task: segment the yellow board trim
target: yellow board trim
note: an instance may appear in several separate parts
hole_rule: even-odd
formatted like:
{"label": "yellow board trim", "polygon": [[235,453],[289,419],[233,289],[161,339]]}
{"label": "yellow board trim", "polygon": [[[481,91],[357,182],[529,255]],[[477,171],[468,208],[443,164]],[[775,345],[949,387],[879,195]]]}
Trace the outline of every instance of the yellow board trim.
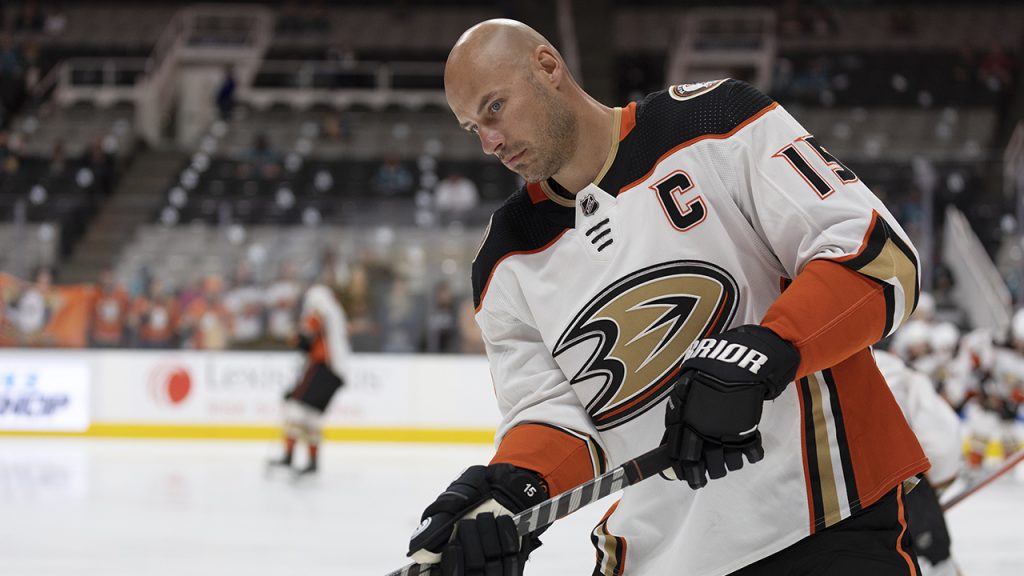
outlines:
{"label": "yellow board trim", "polygon": [[[282,431],[280,427],[259,426],[162,425],[121,423],[96,423],[84,432],[53,432],[0,430],[0,436],[81,437],[192,439],[273,440],[281,437]],[[324,428],[323,439],[330,441],[373,442],[455,443],[462,444],[493,444],[496,431],[487,429],[431,429],[409,428]]]}

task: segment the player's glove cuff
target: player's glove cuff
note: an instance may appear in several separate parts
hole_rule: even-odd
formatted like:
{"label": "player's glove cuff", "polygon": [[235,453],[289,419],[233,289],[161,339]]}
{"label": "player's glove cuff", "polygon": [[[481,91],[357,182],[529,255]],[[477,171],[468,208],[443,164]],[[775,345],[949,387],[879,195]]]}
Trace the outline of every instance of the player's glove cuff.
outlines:
{"label": "player's glove cuff", "polygon": [[[456,479],[423,513],[422,522],[412,536],[408,555],[420,564],[437,563],[452,540],[456,525],[463,526],[462,522],[488,513],[493,517],[489,524],[471,524],[471,528],[487,529],[495,526],[493,518],[512,515],[542,502],[548,498],[548,490],[539,476],[534,472],[507,464],[495,464],[488,466],[472,466]],[[531,548],[525,537],[522,545],[528,552],[539,545],[539,539]],[[467,535],[459,546],[465,546],[471,536]]]}

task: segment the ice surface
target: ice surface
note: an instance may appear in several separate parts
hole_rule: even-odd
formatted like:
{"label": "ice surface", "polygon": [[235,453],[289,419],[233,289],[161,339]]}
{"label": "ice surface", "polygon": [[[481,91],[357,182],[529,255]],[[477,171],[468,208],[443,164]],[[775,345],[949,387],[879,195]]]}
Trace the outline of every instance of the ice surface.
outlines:
{"label": "ice surface", "polygon": [[[485,462],[493,451],[487,446],[396,445],[331,443],[323,446],[319,477],[295,482],[285,474],[266,475],[264,461],[278,455],[279,446],[256,442],[126,440],[0,437],[0,574],[7,576],[319,576],[381,576],[404,565],[407,542],[422,509],[467,465]],[[965,576],[1024,574],[1024,484],[1009,478],[989,486],[954,509],[949,516],[955,552]],[[612,496],[556,524],[544,535],[545,544],[531,559],[527,574],[569,576],[591,574],[594,556],[588,532],[616,497]],[[305,462],[300,444],[296,465]]]}

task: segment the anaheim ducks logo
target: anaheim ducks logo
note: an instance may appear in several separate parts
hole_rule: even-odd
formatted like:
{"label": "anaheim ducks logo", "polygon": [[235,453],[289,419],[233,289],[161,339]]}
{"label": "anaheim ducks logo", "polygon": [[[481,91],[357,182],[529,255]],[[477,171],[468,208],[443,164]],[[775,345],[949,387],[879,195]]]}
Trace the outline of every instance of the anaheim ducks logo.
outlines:
{"label": "anaheim ducks logo", "polygon": [[672,98],[680,101],[684,101],[709,92],[723,83],[726,79],[695,83],[674,85],[669,88],[669,93]]}
{"label": "anaheim ducks logo", "polygon": [[570,382],[574,386],[593,386],[596,392],[585,407],[599,430],[610,429],[635,418],[662,400],[671,388],[680,360],[692,340],[716,334],[729,325],[735,313],[738,291],[735,281],[723,270],[707,263],[694,261],[677,261],[657,265],[635,272],[609,286],[591,300],[576,316],[558,340],[553,353],[555,357],[568,353],[584,354],[592,350]]}

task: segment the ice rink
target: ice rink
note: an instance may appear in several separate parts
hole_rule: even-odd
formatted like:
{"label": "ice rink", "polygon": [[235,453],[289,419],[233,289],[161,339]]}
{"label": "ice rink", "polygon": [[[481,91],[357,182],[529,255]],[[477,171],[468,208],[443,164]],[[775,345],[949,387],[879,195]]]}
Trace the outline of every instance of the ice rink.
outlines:
{"label": "ice rink", "polygon": [[[0,437],[0,574],[7,576],[322,576],[354,575],[381,576],[404,565],[407,538],[418,522],[420,511],[464,466],[485,461],[492,451],[489,446],[456,446],[329,443],[323,447],[320,476],[297,482],[282,474],[266,476],[264,462],[279,452],[277,444],[254,442],[124,440]],[[959,505],[949,515],[954,545],[964,576],[1024,574],[1024,486],[1019,475],[993,484]],[[545,544],[532,558],[526,574],[567,576],[591,574],[593,556],[588,531],[613,500],[613,496],[560,522],[544,535]]]}

